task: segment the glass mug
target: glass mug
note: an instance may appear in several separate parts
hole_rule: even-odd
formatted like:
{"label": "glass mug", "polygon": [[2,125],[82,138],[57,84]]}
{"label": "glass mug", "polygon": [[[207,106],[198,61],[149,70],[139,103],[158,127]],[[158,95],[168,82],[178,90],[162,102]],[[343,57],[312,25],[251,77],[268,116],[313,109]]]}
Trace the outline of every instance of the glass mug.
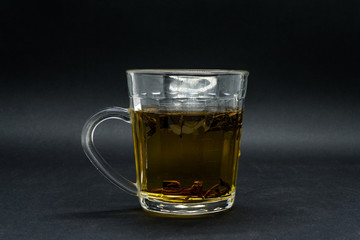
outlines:
{"label": "glass mug", "polygon": [[[235,197],[238,162],[240,154],[240,139],[244,101],[246,92],[248,72],[237,70],[128,70],[127,75],[130,103],[129,109],[114,107],[105,109],[95,114],[85,123],[82,134],[82,144],[85,152],[92,163],[108,180],[121,189],[128,193],[139,197],[141,206],[146,210],[159,213],[178,215],[194,215],[205,214],[223,211],[232,207]],[[109,119],[118,119],[132,124],[136,169],[136,183],[127,180],[117,172],[104,160],[95,147],[93,141],[94,132],[99,123]]]}

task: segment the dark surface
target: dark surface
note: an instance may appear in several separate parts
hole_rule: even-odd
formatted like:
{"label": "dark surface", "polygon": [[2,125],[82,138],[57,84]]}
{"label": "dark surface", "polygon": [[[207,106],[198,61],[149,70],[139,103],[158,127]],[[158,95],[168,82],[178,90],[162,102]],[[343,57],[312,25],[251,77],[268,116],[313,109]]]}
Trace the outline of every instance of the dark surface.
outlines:
{"label": "dark surface", "polygon": [[[358,0],[302,1],[140,1],[5,1],[0,2],[0,85],[0,239],[205,239],[360,239],[360,86],[359,82],[360,30],[360,4]],[[106,181],[91,165],[83,153],[80,144],[81,128],[88,117],[99,109],[109,106],[128,106],[125,70],[134,68],[216,68],[249,70],[250,74],[244,119],[237,197],[234,208],[228,212],[203,218],[180,219],[155,217],[143,212],[136,198],[125,194]],[[116,121],[109,121],[98,128],[96,135],[96,143],[105,158],[130,179],[135,179],[132,143],[130,127]]]}
{"label": "dark surface", "polygon": [[[82,166],[70,165],[23,169],[1,169],[1,180],[3,184],[1,190],[2,239],[184,239],[331,239],[359,239],[360,235],[359,227],[360,221],[359,201],[360,167],[358,159],[344,159],[340,157],[299,155],[285,158],[271,151],[267,155],[245,152],[240,165],[237,197],[233,209],[223,213],[201,218],[176,219],[153,216],[142,211],[136,198],[116,189],[102,178],[89,164]],[[74,160],[84,158],[78,156]]]}

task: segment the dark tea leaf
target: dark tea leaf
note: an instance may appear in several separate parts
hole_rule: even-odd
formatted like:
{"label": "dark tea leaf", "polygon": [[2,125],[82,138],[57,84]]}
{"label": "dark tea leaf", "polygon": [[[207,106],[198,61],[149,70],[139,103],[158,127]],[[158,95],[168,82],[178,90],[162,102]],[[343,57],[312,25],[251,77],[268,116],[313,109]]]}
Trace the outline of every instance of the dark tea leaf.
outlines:
{"label": "dark tea leaf", "polygon": [[156,118],[151,116],[152,115],[144,115],[143,122],[145,127],[148,129],[146,133],[149,137],[153,135],[154,133],[155,135],[156,129]]}
{"label": "dark tea leaf", "polygon": [[159,118],[160,129],[165,129],[169,128],[169,119],[167,115],[160,115]]}
{"label": "dark tea leaf", "polygon": [[163,181],[163,188],[180,188],[181,186],[180,182],[173,180],[165,180],[167,181]]}
{"label": "dark tea leaf", "polygon": [[232,131],[240,126],[241,127],[242,118],[240,117],[242,116],[241,112],[225,112],[223,113],[217,113],[213,115],[206,118],[205,124],[207,125],[206,132],[213,131]]}
{"label": "dark tea leaf", "polygon": [[161,188],[151,189],[147,191],[154,193],[158,193],[172,195],[179,195],[186,196],[188,200],[191,197],[199,197],[204,199],[207,198],[221,197],[225,194],[229,193],[230,189],[230,185],[222,180],[222,179],[219,180],[221,181],[210,188],[206,191],[203,190],[203,182],[201,181],[194,181],[191,187],[189,188],[181,188],[181,185],[179,181],[175,180],[164,180],[163,183],[163,187]]}
{"label": "dark tea leaf", "polygon": [[180,127],[180,138],[182,138],[183,127],[184,123],[184,117],[185,116],[181,115],[179,123]]}

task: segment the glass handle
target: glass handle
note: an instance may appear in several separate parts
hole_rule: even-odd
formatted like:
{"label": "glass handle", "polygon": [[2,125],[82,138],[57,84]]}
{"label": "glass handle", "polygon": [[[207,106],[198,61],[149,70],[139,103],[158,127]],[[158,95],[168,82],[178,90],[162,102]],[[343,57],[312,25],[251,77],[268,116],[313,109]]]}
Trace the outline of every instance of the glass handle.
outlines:
{"label": "glass handle", "polygon": [[93,139],[94,133],[97,126],[104,121],[111,119],[118,119],[123,121],[127,123],[131,123],[130,119],[129,110],[119,107],[112,107],[104,109],[98,112],[88,119],[83,128],[82,133],[81,140],[84,151],[87,156],[92,163],[99,172],[112,183],[129,194],[137,196],[138,192],[136,184],[132,182],[125,178],[112,168],[109,164],[100,154],[96,148],[94,144]]}

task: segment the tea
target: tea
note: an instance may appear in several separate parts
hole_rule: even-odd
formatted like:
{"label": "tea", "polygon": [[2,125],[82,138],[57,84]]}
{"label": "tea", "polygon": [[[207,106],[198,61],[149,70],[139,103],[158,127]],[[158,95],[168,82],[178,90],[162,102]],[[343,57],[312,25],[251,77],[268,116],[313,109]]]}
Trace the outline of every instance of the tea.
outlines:
{"label": "tea", "polygon": [[140,188],[140,193],[143,197],[170,202],[196,202],[217,200],[234,194],[235,189],[240,142],[242,119],[242,111],[212,112],[165,112],[149,109],[141,111],[131,112],[137,172],[137,183]]}

